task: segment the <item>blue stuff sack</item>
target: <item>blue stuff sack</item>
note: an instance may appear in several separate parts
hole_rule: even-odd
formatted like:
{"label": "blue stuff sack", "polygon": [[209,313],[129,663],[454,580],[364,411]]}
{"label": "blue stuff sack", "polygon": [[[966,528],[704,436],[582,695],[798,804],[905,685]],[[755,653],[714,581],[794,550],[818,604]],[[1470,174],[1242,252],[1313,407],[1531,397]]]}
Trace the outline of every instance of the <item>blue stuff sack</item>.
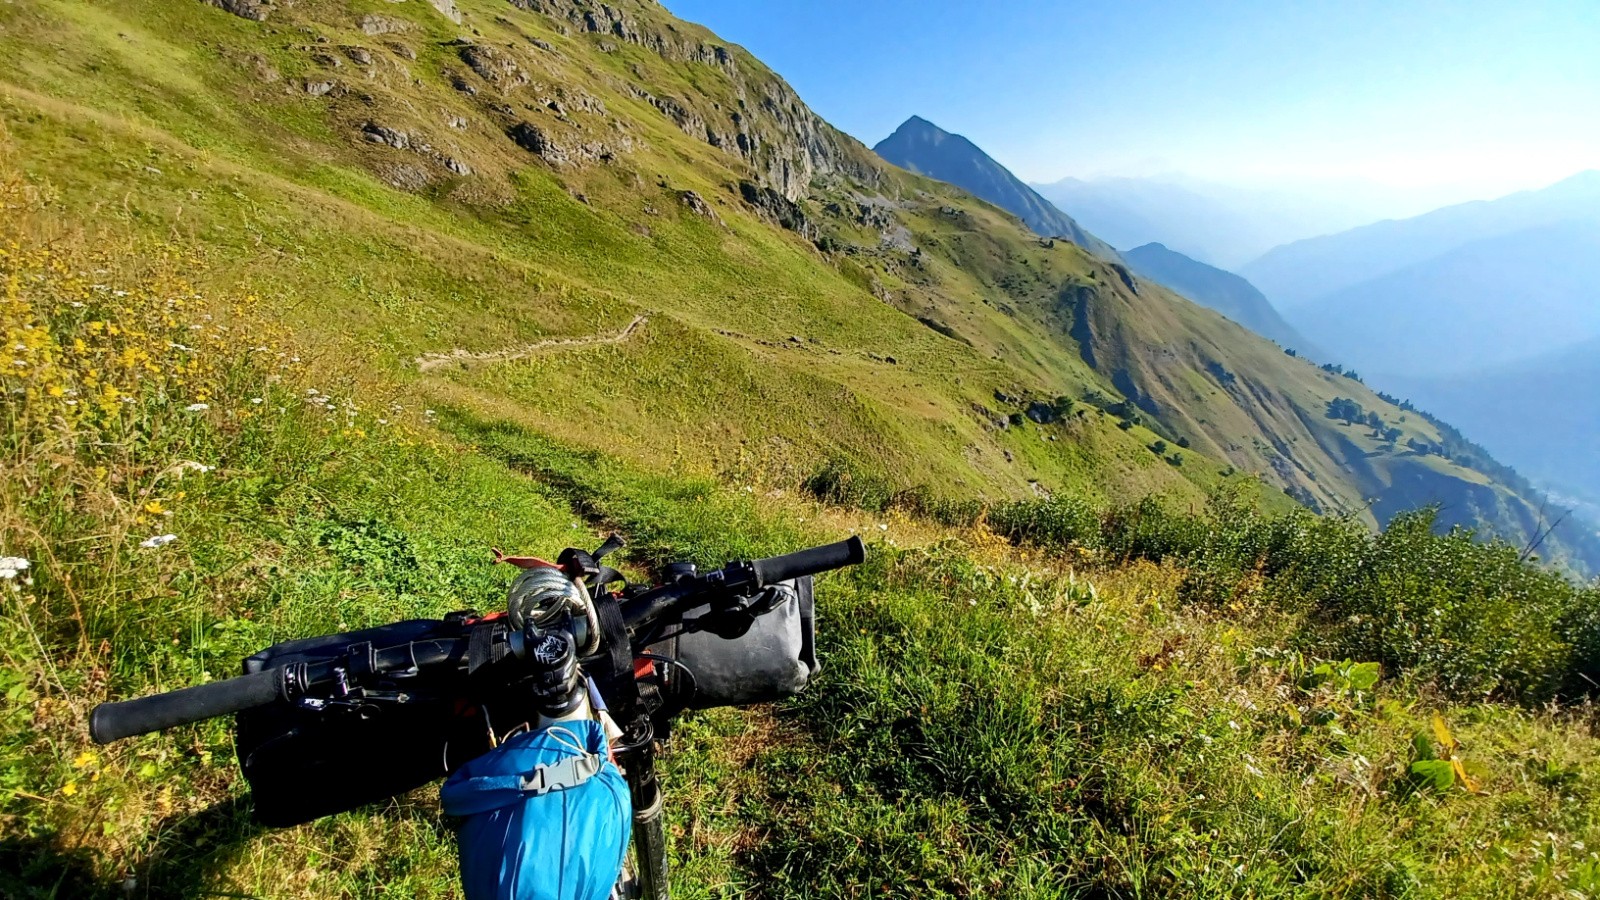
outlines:
{"label": "blue stuff sack", "polygon": [[445,813],[467,818],[458,833],[460,866],[464,895],[469,900],[600,900],[609,896],[623,866],[631,832],[632,810],[629,789],[619,769],[609,758],[603,726],[591,720],[557,722],[542,729],[518,734],[454,772],[440,790]]}

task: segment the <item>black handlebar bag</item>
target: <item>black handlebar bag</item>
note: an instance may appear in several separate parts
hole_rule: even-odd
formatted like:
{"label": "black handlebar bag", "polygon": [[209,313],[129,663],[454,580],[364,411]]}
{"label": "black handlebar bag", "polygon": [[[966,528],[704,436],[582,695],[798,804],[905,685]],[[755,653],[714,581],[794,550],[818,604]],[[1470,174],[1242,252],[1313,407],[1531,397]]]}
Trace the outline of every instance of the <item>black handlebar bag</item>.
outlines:
{"label": "black handlebar bag", "polygon": [[[820,669],[816,654],[813,580],[810,576],[770,586],[755,605],[769,610],[758,616],[743,635],[729,639],[704,630],[688,631],[651,646],[649,651],[672,660],[692,675],[692,689],[677,699],[683,707],[701,709],[776,701],[799,693]],[[702,607],[683,614],[686,623],[710,611],[710,607]]]}
{"label": "black handlebar bag", "polygon": [[[374,689],[404,695],[404,702],[359,702],[322,706],[276,704],[239,713],[234,738],[241,770],[252,788],[255,821],[273,827],[286,827],[404,793],[441,777],[490,748],[481,710],[462,704],[466,686],[455,678],[409,678],[402,675],[378,683]],[[244,674],[293,664],[335,661],[361,646],[392,647],[423,641],[460,639],[469,627],[455,621],[413,620],[362,630],[276,644],[244,660]]]}

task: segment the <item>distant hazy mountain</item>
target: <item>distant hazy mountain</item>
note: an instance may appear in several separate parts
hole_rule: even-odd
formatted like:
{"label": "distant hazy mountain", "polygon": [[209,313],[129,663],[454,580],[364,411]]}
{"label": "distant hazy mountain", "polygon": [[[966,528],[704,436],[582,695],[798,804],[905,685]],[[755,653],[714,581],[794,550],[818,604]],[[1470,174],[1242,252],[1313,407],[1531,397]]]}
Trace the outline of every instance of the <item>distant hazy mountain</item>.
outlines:
{"label": "distant hazy mountain", "polygon": [[872,148],[880,157],[897,166],[954,185],[1015,215],[1036,233],[1049,237],[1063,237],[1100,255],[1113,259],[1117,258],[1116,251],[1033,190],[966,138],[945,131],[918,116],[911,116],[894,133]]}
{"label": "distant hazy mountain", "polygon": [[1342,363],[1363,372],[1413,376],[1446,376],[1476,372],[1547,354],[1580,340],[1600,336],[1600,222],[1567,221],[1463,243],[1440,254],[1349,286],[1286,311],[1287,318]]}
{"label": "distant hazy mountain", "polygon": [[1138,274],[1173,289],[1194,301],[1215,310],[1258,334],[1305,354],[1312,354],[1311,345],[1287,323],[1264,295],[1241,276],[1194,260],[1159,243],[1151,243],[1124,252],[1123,257]]}
{"label": "distant hazy mountain", "polygon": [[1274,247],[1308,237],[1340,231],[1378,219],[1353,206],[1347,207],[1284,191],[1244,189],[1173,176],[1158,178],[1107,178],[1088,180],[1066,178],[1054,183],[1032,185],[1043,197],[1070,213],[1088,228],[1120,249],[1156,242],[1201,262],[1233,270]]}
{"label": "distant hazy mountain", "polygon": [[1303,240],[1274,249],[1237,270],[1286,310],[1450,252],[1466,244],[1571,220],[1600,221],[1600,171],[1587,171],[1538,191],[1527,191],[1494,200],[1455,205],[1409,219],[1384,221],[1337,234]]}
{"label": "distant hazy mountain", "polygon": [[1396,383],[1419,405],[1451,420],[1467,435],[1527,475],[1591,506],[1600,502],[1600,455],[1594,449],[1600,430],[1600,341],[1599,337],[1510,367],[1490,369],[1449,378],[1413,379]]}

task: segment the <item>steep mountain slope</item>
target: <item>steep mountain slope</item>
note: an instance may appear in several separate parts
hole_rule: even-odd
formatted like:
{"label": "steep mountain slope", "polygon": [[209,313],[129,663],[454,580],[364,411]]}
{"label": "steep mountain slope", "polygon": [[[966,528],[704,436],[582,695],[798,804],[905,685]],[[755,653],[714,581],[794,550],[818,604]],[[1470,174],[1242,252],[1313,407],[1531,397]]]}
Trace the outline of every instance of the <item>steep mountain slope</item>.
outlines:
{"label": "steep mountain slope", "polygon": [[875,146],[873,151],[894,165],[959,187],[1018,216],[1033,231],[1047,237],[1063,237],[1099,255],[1114,259],[1117,255],[1110,245],[1086,231],[1073,219],[1039,195],[965,137],[952,134],[917,116],[912,116],[893,133]]}
{"label": "steep mountain slope", "polygon": [[[281,299],[275,315],[321,353],[361,353],[378,379],[402,382],[417,403],[532,428],[653,467],[706,472],[785,490],[840,460],[904,490],[993,499],[1060,490],[1118,501],[1150,494],[1188,505],[1247,473],[1314,506],[1378,518],[1416,503],[1445,503],[1448,521],[1483,525],[1518,540],[1536,525],[1538,501],[1478,456],[1407,451],[1406,442],[1442,447],[1447,437],[1347,378],[1318,368],[1070,243],[1041,241],[1000,210],[947,185],[890,167],[815,116],[783,81],[746,53],[648,3],[468,0],[455,5],[325,3],[51,2],[0,7],[0,112],[7,148],[55,201],[63,219],[205,248],[200,280]],[[1328,417],[1334,401],[1354,401],[1384,424],[1380,429]],[[1170,455],[1149,450],[1159,439],[1190,447]]]}
{"label": "steep mountain slope", "polygon": [[1053,183],[1031,185],[1038,193],[1060,208],[1068,210],[1086,227],[1120,249],[1156,242],[1204,263],[1232,270],[1283,244],[1323,234],[1332,234],[1373,220],[1355,208],[1337,208],[1309,197],[1155,178],[1102,178],[1087,180],[1069,177]]}
{"label": "steep mountain slope", "polygon": [[1558,351],[1574,342],[1600,335],[1600,220],[1564,222],[1466,243],[1438,256],[1350,286],[1290,310],[1287,316],[1304,333],[1314,335],[1339,361],[1365,371],[1404,376],[1463,375]]}
{"label": "steep mountain slope", "polygon": [[1468,244],[1567,221],[1600,221],[1600,171],[1588,171],[1540,190],[1522,192],[1491,201],[1480,201],[1447,207],[1414,218],[1381,222],[1337,234],[1303,240],[1274,249],[1237,270],[1288,312],[1294,307],[1445,254]]}
{"label": "steep mountain slope", "polygon": [[1600,505],[1600,455],[1592,451],[1600,418],[1600,338],[1576,346],[1509,366],[1470,372],[1450,377],[1407,379],[1400,383],[1413,400],[1457,424],[1466,433],[1529,476]]}
{"label": "steep mountain slope", "polygon": [[1286,322],[1266,297],[1240,276],[1197,261],[1157,243],[1149,243],[1124,252],[1123,257],[1134,271],[1226,316],[1258,334],[1301,352],[1316,357],[1312,345]]}

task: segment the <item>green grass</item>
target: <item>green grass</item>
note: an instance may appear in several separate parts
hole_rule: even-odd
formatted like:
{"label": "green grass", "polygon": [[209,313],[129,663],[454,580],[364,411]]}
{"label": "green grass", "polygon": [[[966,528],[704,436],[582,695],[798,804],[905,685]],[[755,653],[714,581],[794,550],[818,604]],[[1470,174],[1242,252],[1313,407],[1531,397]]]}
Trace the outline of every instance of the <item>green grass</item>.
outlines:
{"label": "green grass", "polygon": [[[6,374],[0,554],[28,557],[32,582],[0,593],[0,893],[9,896],[455,896],[453,840],[430,791],[283,832],[253,828],[224,722],[93,748],[83,725],[93,703],[232,675],[240,658],[274,641],[500,601],[508,575],[489,564],[489,546],[546,554],[624,532],[631,566],[773,554],[858,531],[875,536],[872,564],[822,581],[824,675],[795,703],[686,717],[664,765],[679,896],[1595,896],[1599,754],[1588,706],[1512,706],[1513,699],[1573,701],[1568,675],[1600,677],[1600,601],[1497,547],[1287,516],[1286,482],[1330,506],[1359,507],[1368,487],[1431,482],[1482,521],[1515,520],[1531,507],[1477,470],[1434,457],[1411,459],[1319,414],[1335,396],[1399,414],[1354,381],[1319,371],[1150,286],[1132,296],[1108,268],[1066,245],[1044,248],[994,209],[934,183],[887,171],[876,189],[924,252],[878,249],[878,227],[854,222],[856,183],[821,177],[802,205],[836,253],[775,227],[737,198],[746,164],[680,129],[621,82],[680,99],[713,124],[782,83],[740,51],[737,81],[719,69],[584,35],[489,0],[467,0],[463,30],[416,4],[302,0],[261,26],[188,0],[129,5],[47,2],[0,6],[0,248],[7,348],[49,337],[54,369]],[[568,122],[538,110],[533,90],[456,92],[447,73],[467,71],[452,40],[473,28],[562,92]],[[636,144],[613,164],[553,170],[507,141],[493,103],[566,137],[629,134]],[[368,118],[413,130],[474,168],[406,192],[386,180],[419,155],[366,143],[355,133]],[[628,341],[421,373],[415,356],[611,333],[640,314],[649,321]],[[1446,754],[1437,713],[1473,786],[1422,787],[1412,766]],[[1076,403],[1065,422],[993,424],[1063,395]],[[373,39],[352,26],[367,11],[407,19],[412,31]],[[314,59],[360,45],[384,61],[369,75]],[[1136,387],[1150,405],[1125,429],[1107,412]],[[311,98],[299,81],[332,77],[346,92]],[[625,5],[644,28],[665,29],[665,11]],[[786,133],[759,110],[751,125],[770,146]],[[1219,491],[1245,498],[1231,519],[1207,506]],[[1191,440],[1176,468],[1147,446]],[[688,211],[681,190],[704,197],[722,225]],[[1440,442],[1439,427],[1413,416],[1405,434]],[[1368,661],[1384,665],[1376,685],[1351,674]],[[604,101],[608,115],[581,110],[578,90]],[[835,162],[859,161],[865,150],[840,142]],[[678,22],[681,39],[715,40]]]}
{"label": "green grass", "polygon": [[[285,831],[254,828],[224,721],[93,747],[84,726],[91,704],[232,675],[241,657],[277,640],[499,602],[508,576],[489,563],[490,545],[544,554],[618,530],[630,539],[630,568],[683,557],[705,563],[781,552],[860,529],[875,535],[869,564],[821,581],[823,674],[796,702],[686,716],[663,763],[678,897],[967,896],[978,891],[1019,896],[1589,896],[1596,890],[1600,751],[1587,712],[1443,699],[1429,670],[1401,661],[1380,682],[1297,649],[1305,619],[1283,574],[1230,605],[1192,598],[1198,564],[1175,553],[1159,564],[1073,542],[1011,545],[982,524],[949,526],[821,506],[794,494],[651,470],[461,406],[421,407],[354,364],[308,366],[252,305],[221,294],[173,308],[197,262],[180,252],[64,234],[13,180],[3,267],[8,341],[34,322],[51,336],[27,357],[54,361],[24,379],[13,375],[0,502],[0,551],[33,560],[29,580],[0,589],[0,688],[6,695],[0,758],[0,890],[17,897],[217,896],[456,896],[453,839],[430,790]],[[147,351],[152,366],[116,376],[135,402],[73,419],[92,369],[130,349]],[[1457,758],[1472,785],[1424,786],[1413,772],[1429,756]],[[73,349],[76,336],[107,337],[106,321],[120,324],[115,342]],[[137,546],[152,532],[179,536],[159,550]]]}
{"label": "green grass", "polygon": [[[827,256],[744,207],[735,185],[750,172],[623,89],[624,80],[681,103],[719,129],[742,95],[787,89],[757,62],[738,52],[739,73],[663,57],[628,42],[601,53],[595,35],[559,34],[545,18],[465,3],[476,39],[507,51],[537,84],[505,91],[481,79],[475,98],[452,88],[453,74],[475,79],[451,41],[464,32],[425,8],[319,2],[276,11],[266,24],[250,23],[200,3],[168,2],[144,10],[55,2],[7,9],[3,100],[10,150],[33,179],[52,185],[77,215],[206,247],[211,283],[276,297],[280,316],[318,356],[361,354],[388,376],[408,379],[411,358],[457,348],[487,352],[545,338],[605,332],[643,312],[709,357],[669,378],[632,378],[665,365],[660,344],[610,348],[611,370],[535,360],[503,371],[437,372],[421,380],[418,394],[541,425],[587,446],[619,449],[644,464],[721,471],[738,454],[777,455],[770,479],[791,481],[840,453],[898,483],[959,497],[1027,497],[1032,486],[1110,499],[1155,494],[1195,507],[1231,468],[1335,509],[1365,514],[1368,496],[1386,494],[1385,512],[1437,500],[1479,512],[1493,530],[1526,531],[1527,503],[1501,490],[1492,502],[1454,503],[1482,475],[1432,457],[1420,462],[1439,478],[1408,478],[1415,464],[1314,415],[1336,393],[1385,410],[1362,386],[1314,368],[1151,286],[1135,298],[1109,269],[1064,242],[1045,249],[1000,212],[933,181],[881,171],[882,198],[924,253],[878,249],[878,227],[853,222],[859,188],[822,178],[803,205],[819,231],[849,252]],[[1147,396],[1163,437],[1192,439],[1184,468],[1148,464],[1145,434],[1118,434],[1101,421],[1042,443],[984,427],[996,390],[1031,398],[1136,390]],[[505,139],[503,107],[567,140],[633,140],[613,164],[550,171]],[[426,186],[407,193],[387,184],[399,167],[434,166],[422,154],[362,142],[364,122],[381,121],[472,165],[473,177],[433,175]],[[611,434],[538,405],[617,389],[631,402]],[[1072,335],[1072,296],[1091,296],[1096,360],[1091,366]],[[823,401],[858,420],[839,434],[802,426]],[[409,31],[373,38],[352,27],[363,11],[401,18]],[[1248,398],[1222,388],[1204,367],[1218,358],[1255,388]],[[775,154],[792,138],[764,111],[747,120]],[[723,225],[689,214],[678,194],[690,188],[712,203]],[[829,137],[836,158],[859,168],[866,151],[840,136]],[[729,389],[730,371],[764,379],[760,394]],[[664,12],[629,7],[640,28],[666,28]],[[324,78],[343,86],[325,97],[308,96],[300,84]],[[564,121],[536,103],[552,93],[567,98]],[[1413,416],[1406,436],[1437,440],[1427,423]],[[678,22],[673,41],[716,39]],[[795,335],[814,353],[771,352]],[[705,397],[729,420],[704,427]],[[365,47],[377,62],[363,68],[343,48]],[[730,438],[782,446],[731,451]],[[602,100],[607,113],[582,108],[578,94]],[[1137,348],[1182,346],[1166,358]],[[1111,384],[1120,369],[1136,384]]]}

